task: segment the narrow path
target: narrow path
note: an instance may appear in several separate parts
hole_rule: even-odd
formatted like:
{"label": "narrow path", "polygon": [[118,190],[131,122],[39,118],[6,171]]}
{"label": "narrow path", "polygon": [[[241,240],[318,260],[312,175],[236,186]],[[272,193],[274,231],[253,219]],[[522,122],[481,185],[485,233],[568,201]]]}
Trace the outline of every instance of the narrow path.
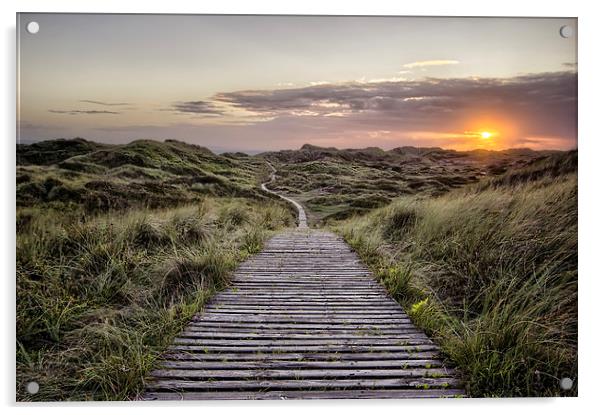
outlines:
{"label": "narrow path", "polygon": [[269,193],[276,195],[294,205],[298,212],[298,228],[307,228],[307,220],[305,211],[301,204],[294,200],[269,189],[268,189],[266,185],[275,181],[276,170],[270,162],[266,161],[266,162],[272,171],[269,181],[261,184],[261,189]]}
{"label": "narrow path", "polygon": [[453,369],[446,368],[439,358],[439,349],[425,334],[415,327],[402,309],[373,278],[368,269],[341,238],[329,232],[311,229],[300,219],[300,228],[287,230],[272,238],[261,253],[241,264],[233,276],[231,287],[215,296],[203,312],[198,314],[167,350],[148,381],[143,400],[274,399],[385,398],[417,398],[450,397],[464,394],[461,382]]}

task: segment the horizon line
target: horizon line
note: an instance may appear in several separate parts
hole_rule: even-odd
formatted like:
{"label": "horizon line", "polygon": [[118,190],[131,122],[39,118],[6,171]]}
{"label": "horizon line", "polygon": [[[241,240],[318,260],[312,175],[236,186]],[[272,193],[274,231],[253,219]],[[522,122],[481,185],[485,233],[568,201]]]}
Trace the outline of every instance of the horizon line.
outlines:
{"label": "horizon line", "polygon": [[146,138],[133,139],[124,143],[111,143],[80,137],[64,138],[66,137],[57,137],[59,138],[39,139],[17,139],[16,145],[30,145],[43,142],[63,140],[66,141],[81,140],[111,146],[123,146],[131,144],[138,141],[151,141],[159,143],[174,142],[179,142],[190,145],[205,148],[218,155],[226,153],[244,153],[250,155],[256,155],[265,153],[285,151],[297,151],[301,150],[306,146],[312,146],[320,149],[341,151],[378,149],[385,152],[393,151],[394,149],[407,148],[439,150],[451,151],[460,153],[465,152],[483,151],[490,152],[504,152],[514,150],[526,150],[534,152],[563,152],[578,151],[578,147],[563,150],[554,148],[535,150],[529,147],[512,147],[501,149],[492,149],[476,148],[465,150],[460,150],[436,146],[427,146],[423,147],[411,145],[402,145],[390,148],[388,150],[378,146],[340,148],[332,146],[321,146],[308,142],[303,144],[297,148],[283,148],[275,150],[252,150],[220,149],[214,146],[207,146],[191,142],[181,139],[176,139],[166,138],[162,139]]}

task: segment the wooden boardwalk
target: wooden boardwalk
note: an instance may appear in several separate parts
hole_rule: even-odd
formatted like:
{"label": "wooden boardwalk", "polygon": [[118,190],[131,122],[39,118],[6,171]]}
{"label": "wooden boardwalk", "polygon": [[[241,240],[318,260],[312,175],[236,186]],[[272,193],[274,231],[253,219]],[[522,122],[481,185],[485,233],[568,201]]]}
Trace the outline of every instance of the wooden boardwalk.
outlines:
{"label": "wooden boardwalk", "polygon": [[154,400],[374,398],[411,398],[450,397],[464,394],[461,383],[453,369],[446,368],[438,357],[438,347],[423,333],[414,326],[402,309],[373,278],[357,256],[340,237],[325,231],[300,228],[281,233],[270,240],[262,252],[242,264],[234,274],[231,287],[215,296],[203,312],[198,314],[167,350],[148,380],[143,399]]}

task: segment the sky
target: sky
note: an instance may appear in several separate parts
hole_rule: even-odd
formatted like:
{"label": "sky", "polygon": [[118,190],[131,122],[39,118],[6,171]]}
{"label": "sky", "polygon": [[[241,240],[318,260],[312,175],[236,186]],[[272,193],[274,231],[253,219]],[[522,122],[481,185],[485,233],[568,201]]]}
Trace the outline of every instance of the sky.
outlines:
{"label": "sky", "polygon": [[[79,137],[107,143],[124,143],[139,139],[175,139],[205,146],[215,151],[242,151],[253,153],[267,150],[294,149],[306,143],[342,148],[379,147],[388,149],[407,145],[465,150],[474,148],[495,149],[526,147],[537,149],[571,149],[577,147],[577,20],[568,18],[480,18],[159,15],[27,14],[18,15],[18,140],[22,142]],[[31,21],[39,22],[40,32],[30,35],[25,27]],[[560,27],[570,25],[576,35],[566,38],[560,36]]]}

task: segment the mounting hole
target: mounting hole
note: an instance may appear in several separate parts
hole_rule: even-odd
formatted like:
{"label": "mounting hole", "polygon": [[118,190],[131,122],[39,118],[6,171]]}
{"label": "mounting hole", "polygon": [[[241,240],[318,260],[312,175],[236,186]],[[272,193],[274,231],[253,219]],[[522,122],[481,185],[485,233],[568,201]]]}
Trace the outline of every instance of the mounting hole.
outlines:
{"label": "mounting hole", "polygon": [[38,23],[34,21],[32,21],[27,24],[26,29],[30,34],[35,34],[39,32],[40,27]]}
{"label": "mounting hole", "polygon": [[565,25],[561,27],[559,32],[562,38],[569,38],[573,36],[574,32],[573,27],[569,25]]}
{"label": "mounting hole", "polygon": [[39,391],[40,387],[38,383],[34,381],[27,383],[26,387],[26,391],[30,394],[37,394]]}
{"label": "mounting hole", "polygon": [[570,378],[565,377],[565,378],[560,379],[560,388],[563,390],[568,390],[572,389],[573,385],[573,380]]}

